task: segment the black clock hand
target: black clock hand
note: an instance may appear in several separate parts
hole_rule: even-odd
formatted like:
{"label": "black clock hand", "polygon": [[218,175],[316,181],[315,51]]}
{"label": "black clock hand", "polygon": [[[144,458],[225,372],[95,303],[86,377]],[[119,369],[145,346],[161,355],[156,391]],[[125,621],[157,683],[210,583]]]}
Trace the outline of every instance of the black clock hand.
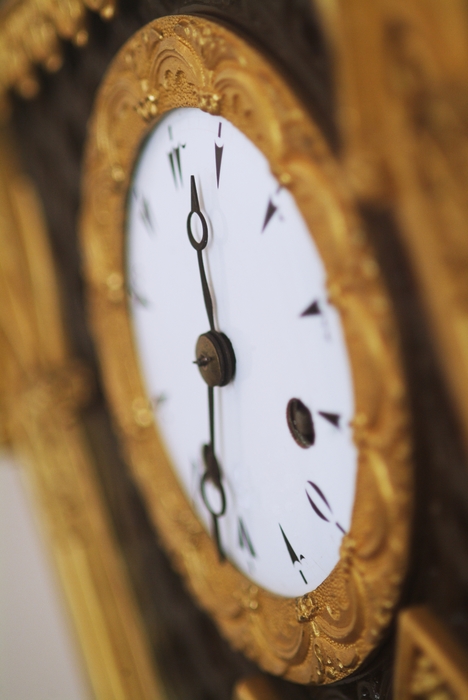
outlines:
{"label": "black clock hand", "polygon": [[[218,521],[226,512],[226,497],[222,481],[221,469],[215,453],[214,406],[214,386],[224,386],[232,380],[235,372],[235,357],[232,346],[226,335],[216,330],[214,323],[213,303],[205,272],[202,251],[206,248],[208,241],[208,228],[206,220],[200,208],[195,178],[192,174],[191,179],[191,210],[187,219],[187,231],[190,243],[197,253],[202,289],[210,330],[199,337],[196,347],[196,363],[204,380],[208,385],[208,394],[210,437],[210,443],[203,446],[202,455],[205,467],[205,471],[201,479],[200,486],[201,494],[205,505],[212,517],[213,533],[219,555],[220,561],[224,560],[225,556],[221,543]],[[213,507],[208,498],[206,491],[206,486],[209,481],[217,491],[220,501],[218,508]],[[194,215],[198,215],[202,228],[202,236],[198,242],[192,232],[192,222]]]}
{"label": "black clock hand", "polygon": [[[216,544],[220,561],[225,561],[225,556],[221,542],[218,524],[218,519],[224,515],[226,511],[226,498],[223,486],[220,467],[215,453],[214,440],[214,401],[213,388],[208,386],[209,410],[210,434],[210,443],[203,446],[202,454],[205,466],[205,471],[201,479],[200,487],[203,500],[206,507],[212,516],[213,534]],[[208,498],[206,492],[206,485],[209,480],[218,492],[220,503],[217,509],[213,507]]]}
{"label": "black clock hand", "polygon": [[[191,175],[191,209],[187,221],[187,230],[190,242],[197,252],[198,261],[202,287],[203,295],[211,331],[214,331],[213,304],[205,272],[202,253],[206,246],[208,241],[208,228],[206,220],[200,209],[198,195],[196,187],[195,177]],[[202,236],[200,241],[196,240],[191,231],[191,222],[195,213],[198,217],[202,226]]]}
{"label": "black clock hand", "polygon": [[[206,248],[208,241],[208,228],[206,220],[200,208],[195,178],[192,174],[191,179],[191,210],[187,219],[187,231],[190,243],[197,253],[202,288],[205,305],[210,326],[210,330],[199,337],[196,348],[196,362],[203,377],[208,386],[225,386],[233,379],[235,372],[235,356],[231,343],[225,334],[216,330],[214,324],[213,303],[206,276],[202,252]],[[202,237],[198,242],[192,232],[192,222],[194,215],[198,216],[202,226]]]}

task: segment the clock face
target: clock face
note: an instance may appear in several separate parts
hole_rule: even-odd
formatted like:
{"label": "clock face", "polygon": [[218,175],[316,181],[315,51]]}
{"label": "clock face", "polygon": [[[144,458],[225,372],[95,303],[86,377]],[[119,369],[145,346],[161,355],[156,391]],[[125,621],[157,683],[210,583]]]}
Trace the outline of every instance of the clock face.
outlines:
{"label": "clock face", "polygon": [[[302,595],[324,581],[338,562],[341,538],[350,529],[358,458],[350,425],[355,410],[349,359],[339,316],[327,299],[325,270],[317,249],[291,194],[279,185],[262,153],[230,122],[195,109],[183,108],[167,113],[144,143],[128,199],[127,234],[127,274],[134,334],[148,394],[153,404],[157,426],[180,482],[204,526],[217,541],[220,551],[255,583],[276,594],[290,597]],[[196,347],[199,337],[211,329],[206,304],[207,293],[213,304],[213,328],[229,338],[235,358],[235,377],[225,385],[210,389],[201,374],[206,356]],[[202,240],[204,221],[208,237],[206,246],[199,254],[193,245]],[[213,478],[213,462],[204,446],[211,446],[220,479]],[[210,435],[209,395],[213,398],[213,429]],[[203,295],[202,274],[206,275],[208,292]],[[188,225],[194,240],[189,241]]]}

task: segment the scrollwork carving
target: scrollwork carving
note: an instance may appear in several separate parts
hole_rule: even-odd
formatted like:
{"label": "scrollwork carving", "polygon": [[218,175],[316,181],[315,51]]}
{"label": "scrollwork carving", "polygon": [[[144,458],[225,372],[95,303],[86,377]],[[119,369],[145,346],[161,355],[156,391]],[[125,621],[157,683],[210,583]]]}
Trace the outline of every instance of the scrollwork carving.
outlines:
{"label": "scrollwork carving", "polygon": [[65,3],[54,0],[20,0],[16,2],[4,3],[0,15],[0,99],[5,99],[5,92],[14,87],[23,97],[29,98],[34,96],[40,87],[34,71],[35,65],[40,65],[48,71],[53,72],[59,69],[62,64],[61,39],[71,40],[80,47],[88,42],[88,33],[86,27],[86,13],[88,9],[99,13],[105,19],[110,19],[114,16],[117,0],[69,0]]}

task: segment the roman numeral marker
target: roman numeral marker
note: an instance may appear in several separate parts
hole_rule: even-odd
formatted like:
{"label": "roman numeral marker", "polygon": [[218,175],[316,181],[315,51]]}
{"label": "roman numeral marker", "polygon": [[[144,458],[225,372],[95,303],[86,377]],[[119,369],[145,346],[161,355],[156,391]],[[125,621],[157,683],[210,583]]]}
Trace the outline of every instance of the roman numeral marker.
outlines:
{"label": "roman numeral marker", "polygon": [[[307,490],[306,489],[306,494],[310,504],[313,509],[318,516],[326,522],[330,522],[329,518],[324,515],[317,506],[312,499]],[[312,487],[319,496],[330,512],[331,514],[331,508],[325,496],[318,486],[309,480],[307,483]]]}
{"label": "roman numeral marker", "polygon": [[219,146],[215,143],[215,150],[216,172],[217,186],[219,189],[219,184],[221,168],[222,159],[224,146]]}
{"label": "roman numeral marker", "polygon": [[[318,517],[325,521],[329,523],[333,522],[330,518],[325,515],[316,504],[306,488],[305,491],[309,502],[312,508]],[[319,487],[314,483],[310,481],[306,481],[314,490],[321,500],[325,505],[329,511],[330,516],[333,516],[332,510],[330,505],[327,499]],[[335,525],[343,534],[346,534],[344,529],[342,527],[338,522],[334,522]]]}
{"label": "roman numeral marker", "polygon": [[[170,163],[172,173],[175,184],[177,188],[179,184],[183,186],[183,180],[182,175],[180,155],[180,147],[178,146],[171,151],[168,155]],[[177,165],[177,171],[175,170]]]}
{"label": "roman numeral marker", "polygon": [[[219,188],[220,175],[221,169],[222,159],[224,146],[218,146],[215,142],[215,154],[216,170],[217,188]],[[221,138],[222,123],[219,121],[218,132],[218,138]]]}
{"label": "roman numeral marker", "polygon": [[280,524],[279,525],[280,529],[286,546],[292,563],[299,562],[300,564],[300,561],[292,546],[289,541],[282,528]]}
{"label": "roman numeral marker", "polygon": [[167,401],[168,399],[167,395],[165,393],[161,393],[156,396],[152,398],[152,403],[155,408],[157,408]]}
{"label": "roman numeral marker", "polygon": [[254,558],[256,554],[250,538],[243,522],[241,518],[238,518],[238,527],[239,541],[239,545],[242,549],[246,548]]}
{"label": "roman numeral marker", "polygon": [[320,411],[318,411],[318,414],[334,426],[339,429],[340,427],[340,422],[341,416],[338,414],[331,413]]}
{"label": "roman numeral marker", "polygon": [[311,316],[315,315],[319,315],[322,313],[317,300],[315,300],[299,315],[302,317]]}
{"label": "roman numeral marker", "polygon": [[[292,563],[294,566],[296,562],[300,565],[304,557],[303,555],[297,556],[297,555],[284,532],[280,524],[279,525],[280,529],[287,549]],[[307,584],[307,581],[301,569],[298,570],[305,584]]]}
{"label": "roman numeral marker", "polygon": [[174,160],[174,155],[172,151],[168,154],[171,169],[175,185],[177,186],[177,182],[175,169]]}
{"label": "roman numeral marker", "polygon": [[145,198],[143,198],[140,211],[140,215],[143,222],[148,231],[154,233],[153,217],[152,216],[150,206]]}
{"label": "roman numeral marker", "polygon": [[149,301],[143,296],[135,290],[135,288],[131,285],[130,284],[128,291],[131,298],[134,299],[136,303],[137,303],[144,308],[148,308],[150,305]]}
{"label": "roman numeral marker", "polygon": [[262,234],[264,231],[271,219],[274,215],[278,208],[273,202],[271,198],[270,199],[268,203],[268,204],[266,213],[262,229]]}
{"label": "roman numeral marker", "polygon": [[[183,186],[183,182],[181,162],[181,158],[180,149],[185,148],[185,144],[181,144],[179,143],[177,147],[172,148],[168,155],[171,170],[174,181],[175,187]],[[172,139],[172,129],[173,128],[169,127],[169,135],[171,141]]]}

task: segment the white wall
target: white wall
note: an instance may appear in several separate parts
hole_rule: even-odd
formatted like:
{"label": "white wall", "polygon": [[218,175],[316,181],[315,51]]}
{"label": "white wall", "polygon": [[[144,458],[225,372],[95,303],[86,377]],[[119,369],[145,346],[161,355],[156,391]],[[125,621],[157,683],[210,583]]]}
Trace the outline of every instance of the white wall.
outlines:
{"label": "white wall", "polygon": [[50,555],[37,527],[37,513],[35,504],[31,503],[30,494],[22,482],[19,466],[8,456],[0,454],[0,700],[91,700],[91,695],[58,581],[50,559]]}

